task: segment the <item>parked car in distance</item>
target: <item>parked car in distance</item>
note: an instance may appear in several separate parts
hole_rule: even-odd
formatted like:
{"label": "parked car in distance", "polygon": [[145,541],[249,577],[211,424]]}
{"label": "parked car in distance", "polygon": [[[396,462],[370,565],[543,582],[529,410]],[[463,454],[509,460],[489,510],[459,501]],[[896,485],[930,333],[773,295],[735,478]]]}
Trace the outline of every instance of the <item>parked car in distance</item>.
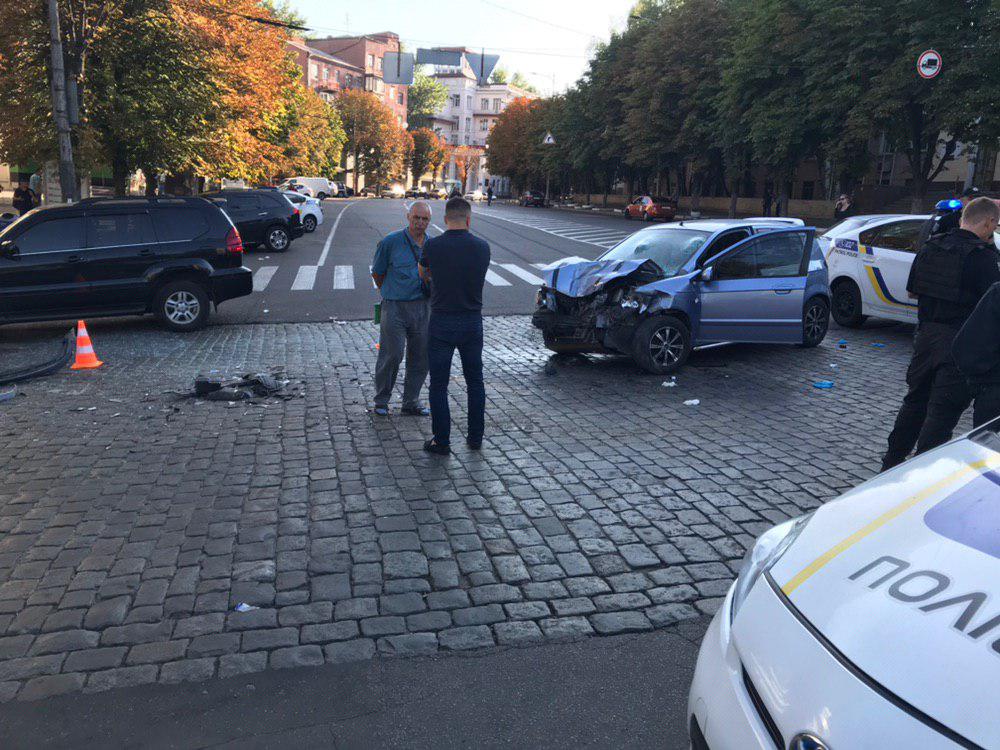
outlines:
{"label": "parked car in distance", "polygon": [[644,229],[629,236],[595,261],[564,259],[541,269],[544,284],[539,291],[532,323],[542,330],[545,346],[556,352],[592,352],[629,354],[640,367],[651,373],[668,374],[683,366],[693,347],[723,342],[782,343],[814,347],[824,339],[828,327],[830,303],[827,268],[812,228],[765,221],[716,220],[678,222]]}
{"label": "parked car in distance", "polygon": [[205,326],[212,305],[252,293],[252,272],[243,265],[243,246],[240,234],[228,216],[210,201],[193,197],[163,197],[159,198],[85,199],[75,204],[37,208],[0,231],[0,323],[52,320],[153,313],[169,329],[188,332]]}
{"label": "parked car in distance", "polygon": [[832,314],[835,321],[844,327],[859,327],[870,315],[906,323],[917,323],[917,300],[909,298],[906,286],[922,228],[929,215],[905,215],[851,216],[826,232],[823,242],[830,275]]}
{"label": "parked car in distance", "polygon": [[485,195],[482,190],[477,188],[476,190],[465,193],[463,197],[467,200],[472,202],[481,201],[485,200]]}
{"label": "parked car in distance", "polygon": [[238,229],[246,247],[253,248],[262,245],[270,252],[285,252],[293,240],[302,236],[304,232],[299,209],[294,206],[282,192],[261,190],[222,190],[201,194],[225,211]]}
{"label": "parked car in distance", "polygon": [[637,219],[647,221],[653,221],[659,219],[670,221],[674,219],[676,212],[676,207],[670,199],[645,195],[636,197],[624,207],[623,214],[626,219]]}
{"label": "parked car in distance", "polygon": [[784,522],[764,532],[747,552],[737,578],[716,613],[702,641],[688,700],[688,724],[692,749],[739,750],[746,748],[913,748],[930,749],[995,747],[1000,733],[1000,713],[972,708],[995,688],[1000,631],[993,606],[1000,561],[995,513],[1000,499],[997,470],[1000,465],[1000,422],[995,420],[969,434],[916,457],[823,504],[811,514]]}
{"label": "parked car in distance", "polygon": [[[291,190],[297,192],[302,192],[310,197],[314,197],[320,200],[337,195],[337,189],[336,184],[331,182],[325,178],[319,177],[292,177],[282,182],[278,187],[283,190]],[[301,189],[306,187],[306,191]]]}
{"label": "parked car in distance", "polygon": [[333,184],[337,187],[336,197],[353,197],[354,193],[353,188],[348,187],[345,183],[339,182]]}
{"label": "parked car in distance", "polygon": [[406,191],[405,196],[406,198],[419,199],[424,199],[428,197],[428,194],[426,190],[422,188],[411,188]]}
{"label": "parked car in distance", "polygon": [[522,194],[519,200],[519,204],[524,207],[545,207],[545,196],[541,191],[533,190],[529,190]]}
{"label": "parked car in distance", "polygon": [[448,199],[448,191],[443,187],[436,187],[428,190],[427,197],[433,199]]}
{"label": "parked car in distance", "polygon": [[378,191],[374,187],[370,187],[366,186],[366,187],[360,189],[357,196],[365,198],[377,197]]}
{"label": "parked car in distance", "polygon": [[310,198],[295,192],[284,192],[283,194],[293,206],[299,209],[302,226],[305,233],[311,233],[315,231],[317,227],[323,223],[323,216],[321,202],[315,198]]}
{"label": "parked car in distance", "polygon": [[401,199],[405,197],[406,192],[404,187],[398,183],[393,183],[393,184],[383,187],[378,192],[378,196],[382,198],[397,199]]}

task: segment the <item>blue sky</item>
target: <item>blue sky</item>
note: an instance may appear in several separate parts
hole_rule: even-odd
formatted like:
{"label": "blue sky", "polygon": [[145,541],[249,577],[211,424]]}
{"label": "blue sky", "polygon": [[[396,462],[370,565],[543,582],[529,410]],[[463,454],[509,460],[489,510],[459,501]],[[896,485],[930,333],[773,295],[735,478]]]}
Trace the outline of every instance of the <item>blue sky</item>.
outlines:
{"label": "blue sky", "polygon": [[554,75],[555,91],[562,91],[583,74],[590,51],[595,42],[607,39],[612,28],[621,29],[635,0],[462,0],[448,2],[417,2],[401,0],[363,0],[349,3],[326,0],[291,0],[290,5],[301,13],[316,36],[366,33],[389,30],[398,33],[408,48],[464,45],[501,55],[500,65],[512,72],[520,70],[546,95],[552,88]]}

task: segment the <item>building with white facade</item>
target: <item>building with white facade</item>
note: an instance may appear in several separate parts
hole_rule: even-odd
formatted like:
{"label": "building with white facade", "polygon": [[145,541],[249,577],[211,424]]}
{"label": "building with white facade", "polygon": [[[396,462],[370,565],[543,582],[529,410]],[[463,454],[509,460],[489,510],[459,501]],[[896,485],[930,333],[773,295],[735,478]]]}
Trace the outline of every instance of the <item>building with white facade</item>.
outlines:
{"label": "building with white facade", "polygon": [[[510,84],[478,85],[476,74],[463,56],[461,66],[435,66],[431,76],[448,88],[449,97],[446,104],[431,120],[430,126],[450,145],[468,147],[481,151],[481,155],[468,171],[463,191],[470,192],[480,188],[484,193],[491,184],[496,195],[507,195],[511,191],[509,178],[499,175],[490,175],[486,167],[487,136],[500,115],[512,100],[519,98],[537,98],[536,94]],[[453,158],[444,171],[445,179],[458,179],[459,170]],[[474,52],[461,48],[445,48],[453,51]]]}

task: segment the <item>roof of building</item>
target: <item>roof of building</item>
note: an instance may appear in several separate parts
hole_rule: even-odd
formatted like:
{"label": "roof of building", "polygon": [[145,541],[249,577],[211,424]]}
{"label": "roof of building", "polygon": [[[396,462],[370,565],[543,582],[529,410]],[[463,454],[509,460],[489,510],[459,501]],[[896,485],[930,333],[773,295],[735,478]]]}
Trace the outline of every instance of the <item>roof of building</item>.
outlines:
{"label": "roof of building", "polygon": [[290,40],[286,43],[295,48],[306,52],[311,56],[318,57],[343,67],[349,68],[363,73],[363,69],[345,61],[325,51],[309,46],[302,40]]}

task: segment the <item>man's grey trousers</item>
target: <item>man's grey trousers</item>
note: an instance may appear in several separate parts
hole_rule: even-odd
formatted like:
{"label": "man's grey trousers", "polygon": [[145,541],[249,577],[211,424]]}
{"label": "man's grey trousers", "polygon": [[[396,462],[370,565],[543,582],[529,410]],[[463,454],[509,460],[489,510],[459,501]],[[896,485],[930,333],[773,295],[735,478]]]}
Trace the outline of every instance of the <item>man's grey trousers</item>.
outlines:
{"label": "man's grey trousers", "polygon": [[374,406],[387,407],[390,400],[405,349],[406,367],[402,401],[403,408],[420,407],[420,392],[428,374],[427,337],[429,314],[429,303],[425,298],[415,300],[404,301],[394,300],[382,300],[381,307],[380,344],[375,373],[375,389]]}

